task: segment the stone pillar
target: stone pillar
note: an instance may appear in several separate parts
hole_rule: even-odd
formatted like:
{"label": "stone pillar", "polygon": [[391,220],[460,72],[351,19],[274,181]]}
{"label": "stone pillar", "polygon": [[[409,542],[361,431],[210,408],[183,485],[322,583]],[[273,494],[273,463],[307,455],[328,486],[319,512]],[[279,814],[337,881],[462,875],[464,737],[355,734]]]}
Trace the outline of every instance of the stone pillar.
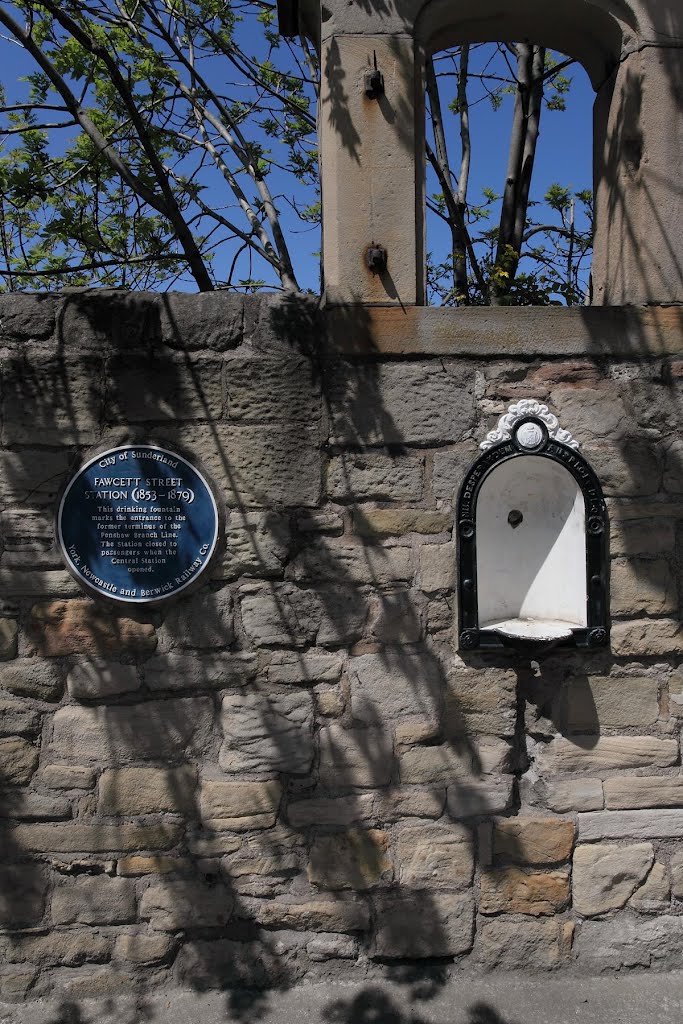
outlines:
{"label": "stone pillar", "polygon": [[[408,305],[423,301],[423,157],[416,150],[416,102],[414,44],[409,35],[342,35],[334,35],[323,42],[320,126],[325,291],[328,302],[394,303]],[[375,59],[384,79],[384,92],[377,99],[367,97],[364,87],[364,75],[373,68]],[[372,272],[366,265],[365,251],[373,243],[387,250],[387,270]]]}
{"label": "stone pillar", "polygon": [[595,106],[595,196],[596,230],[593,266],[593,305],[631,305],[683,302],[683,239],[680,228],[683,218],[683,188],[680,175],[680,155],[683,150],[683,48],[650,44],[627,55],[612,78],[599,90]]}

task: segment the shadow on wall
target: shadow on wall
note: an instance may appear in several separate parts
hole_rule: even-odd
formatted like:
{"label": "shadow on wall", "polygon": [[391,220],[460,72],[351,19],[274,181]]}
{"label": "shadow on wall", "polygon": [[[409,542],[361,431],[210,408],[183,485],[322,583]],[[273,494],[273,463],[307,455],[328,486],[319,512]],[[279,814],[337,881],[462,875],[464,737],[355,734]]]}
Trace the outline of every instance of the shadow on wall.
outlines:
{"label": "shadow on wall", "polygon": [[[472,883],[478,819],[508,806],[516,757],[514,706],[500,736],[472,735],[449,680],[453,670],[448,603],[443,599],[441,628],[430,638],[425,597],[412,589],[414,545],[372,534],[354,506],[359,452],[388,461],[422,457],[394,420],[397,380],[387,409],[386,367],[371,360],[351,365],[321,358],[321,322],[312,302],[244,302],[220,296],[135,296],[113,292],[50,297],[46,308],[57,313],[57,342],[48,326],[36,340],[33,324],[5,323],[6,339],[15,343],[4,372],[3,557],[4,615],[19,624],[19,655],[1,667],[19,741],[20,766],[1,794],[3,880],[1,949],[17,994],[51,984],[64,993],[63,1020],[77,1020],[84,997],[137,990],[143,1014],[147,986],[169,975],[191,988],[227,988],[227,1011],[240,1021],[258,1021],[268,1010],[268,989],[285,989],[307,974],[332,979],[361,954],[369,954],[368,966],[433,994],[444,976],[420,961],[452,961],[472,950],[474,927]],[[54,502],[72,457],[94,446],[120,444],[126,434],[186,445],[198,454],[226,495],[228,543],[209,584],[166,610],[124,609],[85,599],[62,568],[51,538]],[[320,478],[329,422],[338,501],[321,513]],[[446,372],[442,388],[465,387],[467,368]],[[469,417],[450,425],[456,442],[475,424],[473,399]],[[425,829],[436,852],[418,848]],[[405,817],[413,827],[390,830]],[[391,964],[414,959],[412,970]]]}

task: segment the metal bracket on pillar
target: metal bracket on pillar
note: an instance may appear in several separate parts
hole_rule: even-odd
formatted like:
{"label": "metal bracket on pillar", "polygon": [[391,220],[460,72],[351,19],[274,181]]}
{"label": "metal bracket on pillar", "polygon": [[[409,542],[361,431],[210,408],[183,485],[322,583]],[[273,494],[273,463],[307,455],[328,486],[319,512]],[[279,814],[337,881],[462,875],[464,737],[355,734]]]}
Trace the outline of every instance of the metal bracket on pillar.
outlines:
{"label": "metal bracket on pillar", "polygon": [[382,73],[377,67],[376,51],[373,51],[373,69],[365,73],[364,78],[364,89],[366,96],[370,99],[377,99],[384,94],[384,81]]}

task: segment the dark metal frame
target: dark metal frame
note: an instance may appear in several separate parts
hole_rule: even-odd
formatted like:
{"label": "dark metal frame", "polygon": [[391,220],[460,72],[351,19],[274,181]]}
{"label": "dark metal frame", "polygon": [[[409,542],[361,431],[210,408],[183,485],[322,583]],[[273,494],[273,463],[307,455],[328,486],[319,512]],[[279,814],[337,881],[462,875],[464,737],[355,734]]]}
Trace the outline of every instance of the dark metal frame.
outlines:
{"label": "dark metal frame", "polygon": [[[515,424],[512,437],[495,445],[481,454],[468,470],[460,489],[457,502],[459,625],[459,646],[461,650],[543,647],[550,646],[593,648],[606,646],[609,641],[609,522],[601,485],[592,468],[579,452],[551,437],[545,423],[536,416],[528,415]],[[587,626],[573,628],[571,638],[547,642],[504,637],[495,630],[480,629],[478,615],[476,512],[479,491],[484,481],[497,466],[508,460],[534,454],[555,461],[571,473],[581,489],[585,504],[586,544],[586,578]],[[522,447],[516,439],[519,426],[532,421],[542,429],[542,440],[533,448]]]}

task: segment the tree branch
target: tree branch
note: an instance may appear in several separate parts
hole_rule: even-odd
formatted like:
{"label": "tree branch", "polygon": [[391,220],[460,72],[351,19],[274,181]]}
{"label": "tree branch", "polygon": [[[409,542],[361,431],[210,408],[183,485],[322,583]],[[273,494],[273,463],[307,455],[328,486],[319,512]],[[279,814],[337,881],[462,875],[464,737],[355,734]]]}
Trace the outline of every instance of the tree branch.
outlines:
{"label": "tree branch", "polygon": [[[213,290],[213,283],[194,239],[187,226],[165,174],[162,163],[152,142],[128,84],[122,74],[117,62],[107,48],[95,42],[83,28],[63,10],[62,6],[50,0],[41,0],[42,4],[65,30],[90,53],[105,65],[110,79],[128,112],[140,143],[150,164],[164,199],[162,210],[157,200],[151,204],[169,219],[188,258],[188,264],[200,290],[205,291]],[[126,166],[124,178],[142,197],[147,198],[139,189],[141,183]],[[144,187],[147,195],[152,191]]]}

